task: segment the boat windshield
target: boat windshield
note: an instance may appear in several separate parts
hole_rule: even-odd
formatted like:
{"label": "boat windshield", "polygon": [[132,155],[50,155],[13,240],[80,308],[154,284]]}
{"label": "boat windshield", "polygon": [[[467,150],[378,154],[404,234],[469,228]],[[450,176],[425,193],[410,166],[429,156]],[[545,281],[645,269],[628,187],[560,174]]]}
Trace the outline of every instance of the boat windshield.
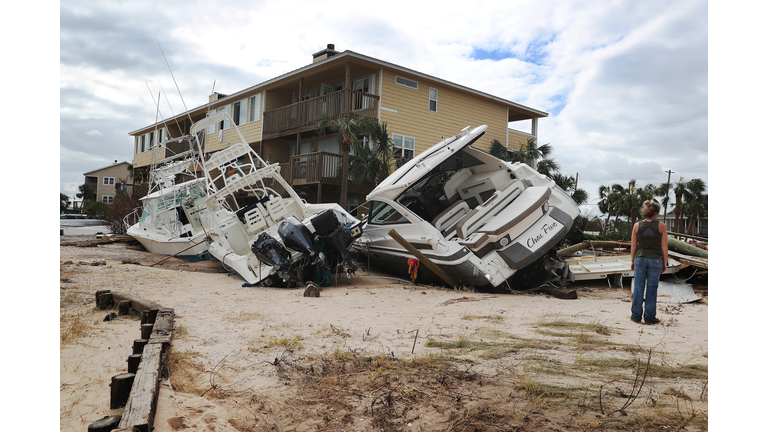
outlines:
{"label": "boat windshield", "polygon": [[452,204],[445,195],[444,186],[452,174],[462,169],[484,164],[480,160],[462,150],[448,158],[411,186],[403,191],[396,199],[396,201],[426,221],[431,221]]}
{"label": "boat windshield", "polygon": [[369,218],[369,223],[375,225],[404,224],[409,222],[406,218],[389,204],[379,201],[371,201],[371,214]]}
{"label": "boat windshield", "polygon": [[172,210],[180,206],[182,202],[190,197],[194,197],[194,199],[205,197],[205,192],[200,185],[196,185],[191,188],[179,191],[174,194],[168,194],[162,197],[146,200],[144,204],[141,222],[145,222],[152,215],[157,215],[168,210]]}

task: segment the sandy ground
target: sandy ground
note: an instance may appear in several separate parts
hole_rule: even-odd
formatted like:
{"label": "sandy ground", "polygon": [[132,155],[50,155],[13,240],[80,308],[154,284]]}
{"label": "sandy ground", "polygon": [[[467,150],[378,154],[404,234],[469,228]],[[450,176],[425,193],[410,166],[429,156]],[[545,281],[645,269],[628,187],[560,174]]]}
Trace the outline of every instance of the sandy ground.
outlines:
{"label": "sandy ground", "polygon": [[[161,268],[121,263],[127,259],[150,263],[157,258],[123,244],[87,248],[60,246],[62,316],[78,316],[89,325],[89,332],[60,345],[60,430],[83,431],[96,419],[121,412],[109,409],[109,378],[125,371],[133,340],[140,337],[139,319],[126,317],[103,323],[105,312],[93,308],[93,292],[105,289],[127,293],[176,310],[176,333],[172,350],[192,358],[202,374],[208,376],[210,387],[225,388],[232,397],[217,398],[179,391],[183,384],[173,376],[162,381],[155,431],[220,431],[257,430],[258,422],[271,424],[268,412],[254,414],[248,406],[248,394],[258,394],[279,402],[292,387],[275,372],[275,359],[292,354],[319,356],[336,352],[385,354],[400,359],[413,359],[442,352],[440,348],[426,346],[427,341],[488,338],[490,334],[503,334],[526,340],[546,338],[542,333],[543,324],[559,320],[590,324],[598,323],[610,329],[606,342],[649,348],[663,354],[664,364],[708,364],[708,309],[706,293],[699,302],[681,305],[659,303],[660,325],[635,324],[629,320],[629,289],[610,289],[604,280],[577,284],[578,300],[561,300],[541,295],[494,295],[418,286],[361,270],[353,278],[323,289],[319,298],[304,298],[300,289],[247,288],[236,275],[192,271],[182,263]],[[472,353],[461,353],[477,360],[477,369],[483,373],[522,368],[521,359],[512,355],[495,359],[481,359]],[[570,345],[548,355],[548,360],[566,364],[606,355]],[[706,411],[706,382],[690,380],[678,383],[680,390],[698,400],[698,408]],[[433,430],[423,418],[409,422],[408,430]],[[361,417],[351,430],[372,430],[370,420]],[[312,430],[318,427],[293,423],[278,430]],[[253,430],[242,427],[250,417]],[[561,383],[579,379],[562,376]],[[103,261],[105,265],[83,265]]]}

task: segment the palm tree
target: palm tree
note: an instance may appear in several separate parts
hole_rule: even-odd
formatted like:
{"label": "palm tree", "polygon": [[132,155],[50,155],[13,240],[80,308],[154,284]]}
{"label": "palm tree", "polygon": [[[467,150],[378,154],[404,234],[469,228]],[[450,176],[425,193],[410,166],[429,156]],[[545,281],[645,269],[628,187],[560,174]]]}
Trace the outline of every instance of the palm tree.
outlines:
{"label": "palm tree", "polygon": [[509,150],[503,145],[494,137],[491,142],[490,154],[495,157],[504,161],[510,161],[511,156]]}
{"label": "palm tree", "polygon": [[606,186],[600,186],[598,191],[602,200],[598,203],[599,208],[602,213],[607,213],[606,223],[605,224],[602,233],[604,236],[610,223],[611,216],[615,216],[614,225],[614,230],[616,230],[618,226],[618,219],[622,211],[622,197],[625,192],[624,188],[618,184],[613,184],[610,188]]}
{"label": "palm tree", "polygon": [[570,194],[571,198],[580,206],[586,203],[588,199],[588,194],[585,190],[576,187],[576,182],[574,177],[556,172],[550,176],[555,183],[563,190]]}
{"label": "palm tree", "polygon": [[661,198],[660,204],[664,207],[664,216],[663,223],[666,223],[666,218],[667,210],[670,200],[669,194],[671,190],[671,183],[665,183],[655,189],[654,194],[655,197]]}
{"label": "palm tree", "polygon": [[690,193],[689,191],[687,182],[684,181],[682,175],[676,185],[673,191],[675,195],[675,206],[674,210],[675,216],[675,231],[683,231],[679,228],[681,227],[680,223],[683,216],[683,197],[687,198]]}
{"label": "palm tree", "polygon": [[546,144],[539,146],[538,145],[535,138],[529,138],[526,143],[522,144],[519,150],[513,149],[508,149],[512,161],[518,161],[526,164],[537,170],[537,162],[540,160],[547,159],[553,149],[550,144]]}
{"label": "palm tree", "polygon": [[349,155],[353,142],[358,133],[367,133],[372,130],[377,120],[367,117],[348,116],[346,115],[334,120],[328,113],[322,113],[318,118],[316,125],[317,132],[321,135],[325,135],[326,128],[332,133],[336,134],[336,138],[340,145],[342,150],[342,174],[341,183],[340,204],[344,208],[346,208],[349,175]]}
{"label": "palm tree", "polygon": [[689,225],[686,234],[690,235],[697,216],[705,212],[706,210],[706,199],[707,195],[703,193],[706,189],[706,184],[699,178],[693,179],[687,183],[688,191],[684,206],[687,214],[689,215]]}

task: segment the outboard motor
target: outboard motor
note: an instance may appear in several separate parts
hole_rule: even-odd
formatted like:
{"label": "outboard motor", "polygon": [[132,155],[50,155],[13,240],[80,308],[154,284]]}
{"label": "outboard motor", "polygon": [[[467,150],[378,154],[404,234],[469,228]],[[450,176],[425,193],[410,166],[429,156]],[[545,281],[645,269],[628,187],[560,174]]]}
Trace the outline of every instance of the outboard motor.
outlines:
{"label": "outboard motor", "polygon": [[312,225],[315,229],[315,234],[319,236],[322,241],[328,244],[341,256],[345,269],[349,272],[354,272],[356,268],[349,255],[348,246],[352,242],[353,238],[348,234],[346,228],[339,222],[335,213],[331,210],[324,210],[313,217],[311,220]]}
{"label": "outboard motor", "polygon": [[291,270],[290,254],[283,245],[267,233],[263,231],[252,245],[251,249],[258,259],[277,269],[280,276],[285,280],[290,279],[297,283],[302,283],[301,279]]}
{"label": "outboard motor", "polygon": [[308,228],[294,216],[293,215],[281,222],[278,228],[278,232],[283,241],[283,243],[287,248],[298,251],[311,260],[313,264],[319,264],[323,265],[324,260],[321,253],[318,252],[314,245],[313,237]]}

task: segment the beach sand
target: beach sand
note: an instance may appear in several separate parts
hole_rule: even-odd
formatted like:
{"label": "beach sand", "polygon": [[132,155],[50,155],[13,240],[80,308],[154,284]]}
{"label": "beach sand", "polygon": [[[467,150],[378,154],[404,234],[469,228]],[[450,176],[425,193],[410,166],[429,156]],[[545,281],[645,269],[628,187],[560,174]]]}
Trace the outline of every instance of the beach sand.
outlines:
{"label": "beach sand", "polygon": [[[485,416],[488,424],[532,430],[587,430],[618,418],[636,418],[635,427],[645,421],[660,427],[663,416],[651,421],[652,404],[671,407],[675,401],[684,403],[680,419],[668,418],[669,426],[679,426],[690,412],[697,421],[687,423],[686,430],[706,430],[708,342],[708,310],[706,292],[698,292],[702,299],[690,304],[658,304],[659,325],[636,324],[629,320],[629,289],[609,288],[605,280],[577,284],[578,300],[561,300],[543,295],[489,294],[420,286],[365,269],[322,290],[319,298],[303,298],[303,290],[243,287],[242,278],[177,260],[157,268],[149,267],[158,257],[120,243],[96,247],[61,246],[61,324],[60,367],[60,430],[83,431],[94,421],[121,411],[109,409],[109,378],[125,371],[133,340],[141,336],[138,316],[102,321],[108,312],[94,309],[94,292],[107,289],[154,302],[175,310],[175,332],[171,352],[180,372],[162,380],[155,424],[155,431],[332,430],[462,430],[459,413],[483,401],[493,405],[501,387],[510,393],[496,403],[510,403],[506,418]],[[460,358],[460,370],[470,369],[491,384],[484,395],[484,387],[473,387],[474,396],[452,397],[450,406],[424,381],[409,377],[410,396],[396,403],[372,390],[350,391],[343,404],[318,397],[308,378],[321,361],[329,371],[330,361],[351,357],[369,362],[377,358],[395,359],[404,365],[425,359]],[[644,364],[649,350],[653,353],[652,363],[678,368],[696,364],[705,376],[650,375],[633,405],[614,416],[599,416],[610,405],[620,407],[632,391],[634,371],[598,365],[596,361],[613,358]],[[572,388],[573,406],[554,403],[555,391],[532,392],[533,382],[544,388]],[[74,334],[72,323],[78,320],[84,329],[81,335]],[[407,376],[389,376],[380,389]],[[483,342],[487,345],[449,345],[457,341]],[[397,413],[401,418],[381,419],[381,412]],[[382,377],[366,372],[372,382]],[[489,341],[494,348],[515,347],[491,352]],[[126,259],[144,264],[122,264]]]}

